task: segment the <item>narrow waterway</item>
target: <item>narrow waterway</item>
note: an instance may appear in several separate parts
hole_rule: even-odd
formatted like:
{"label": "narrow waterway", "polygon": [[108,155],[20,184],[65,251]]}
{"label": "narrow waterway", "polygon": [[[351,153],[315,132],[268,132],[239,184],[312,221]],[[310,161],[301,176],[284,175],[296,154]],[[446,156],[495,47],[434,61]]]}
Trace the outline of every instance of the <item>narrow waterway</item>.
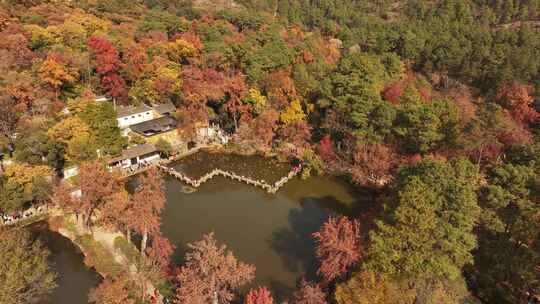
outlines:
{"label": "narrow waterway", "polygon": [[84,257],[75,245],[68,239],[56,232],[49,230],[45,223],[40,223],[30,228],[33,232],[44,244],[50,251],[50,261],[52,265],[52,269],[57,273],[57,283],[58,287],[53,291],[52,295],[40,301],[39,304],[84,304],[88,303],[88,294],[90,289],[98,285],[101,279],[97,273],[85,266],[83,261]]}
{"label": "narrow waterway", "polygon": [[[314,279],[316,275],[316,265],[312,235],[330,215],[338,213],[357,214],[370,204],[371,199],[368,194],[356,193],[351,186],[341,180],[328,177],[313,177],[307,180],[293,179],[274,195],[268,194],[263,190],[220,177],[217,177],[199,188],[197,192],[187,194],[181,192],[182,184],[171,177],[166,179],[167,204],[163,217],[162,233],[178,247],[175,259],[179,265],[182,261],[187,243],[199,240],[204,233],[214,232],[217,240],[227,245],[240,260],[254,264],[257,269],[254,285],[267,285],[280,300],[290,296],[300,278]],[[176,168],[194,176],[200,175],[216,166],[216,162],[223,163],[240,174],[272,181],[279,179],[280,175],[288,171],[286,166],[278,165],[271,169],[274,164],[267,159],[257,157],[241,158],[234,156],[223,156],[219,162],[211,155],[200,152],[197,156],[175,165]]]}

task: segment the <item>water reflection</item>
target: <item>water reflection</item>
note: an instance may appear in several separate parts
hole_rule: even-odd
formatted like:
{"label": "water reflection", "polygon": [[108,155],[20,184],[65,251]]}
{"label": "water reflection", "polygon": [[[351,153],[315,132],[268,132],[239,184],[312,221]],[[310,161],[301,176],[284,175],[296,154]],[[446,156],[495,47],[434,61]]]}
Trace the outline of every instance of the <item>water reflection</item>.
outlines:
{"label": "water reflection", "polygon": [[312,238],[312,234],[317,231],[328,216],[327,210],[323,209],[320,201],[314,198],[308,198],[300,203],[300,209],[291,209],[288,216],[289,223],[288,227],[283,227],[274,232],[269,240],[270,245],[273,250],[280,255],[284,265],[290,272],[297,273],[302,271],[306,277],[311,279],[316,277],[316,261],[314,256],[315,244]]}
{"label": "water reflection", "polygon": [[88,303],[88,293],[90,289],[98,285],[101,279],[98,274],[84,265],[82,253],[72,244],[70,240],[53,231],[47,229],[46,224],[38,224],[30,228],[33,232],[45,245],[51,251],[50,260],[53,269],[57,274],[57,283],[58,287],[53,291],[52,295],[39,302],[39,304],[84,304]]}
{"label": "water reflection", "polygon": [[[304,181],[295,179],[288,183],[275,195],[270,195],[260,189],[218,177],[199,187],[196,193],[186,194],[181,192],[181,183],[171,178],[166,178],[167,205],[163,215],[162,231],[178,248],[175,254],[175,262],[180,264],[184,255],[187,243],[201,239],[203,234],[213,231],[218,241],[227,245],[240,260],[253,264],[257,267],[256,276],[253,286],[265,285],[271,288],[278,302],[291,295],[300,277],[316,278],[316,266],[312,233],[317,231],[330,214],[345,212],[351,214],[359,211],[357,205],[371,202],[369,196],[359,196],[346,182],[331,178],[316,177]],[[258,163],[248,171],[258,173],[257,177],[268,178],[263,170],[257,169],[264,164]],[[207,166],[202,158],[198,160],[198,172],[205,172]],[[182,164],[182,169],[195,166],[192,164]]]}

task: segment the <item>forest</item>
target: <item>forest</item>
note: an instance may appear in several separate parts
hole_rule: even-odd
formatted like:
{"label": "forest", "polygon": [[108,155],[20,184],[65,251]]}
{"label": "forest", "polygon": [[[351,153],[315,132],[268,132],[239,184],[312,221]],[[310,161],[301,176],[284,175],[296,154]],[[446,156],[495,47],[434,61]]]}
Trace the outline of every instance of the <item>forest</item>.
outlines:
{"label": "forest", "polygon": [[[162,179],[154,169],[139,177],[139,186],[129,193],[115,175],[105,170],[101,159],[114,157],[130,146],[140,143],[141,137],[123,137],[116,121],[116,106],[174,103],[178,129],[192,137],[200,121],[212,122],[231,135],[230,148],[240,153],[273,154],[284,160],[300,159],[304,165],[302,175],[340,175],[356,187],[375,192],[377,204],[366,218],[331,217],[314,236],[320,282],[301,282],[289,303],[301,304],[436,303],[540,303],[540,0],[222,0],[0,0],[0,156],[11,163],[0,168],[0,213],[13,213],[49,200],[59,201],[62,209],[76,215],[78,227],[87,232],[94,226],[102,226],[142,237],[140,271],[163,286],[175,303],[220,303],[273,304],[271,290],[263,286],[241,295],[237,290],[253,278],[254,266],[240,262],[210,234],[190,246],[186,264],[173,270],[170,261],[174,246],[159,233],[160,214],[165,203]],[[54,274],[47,270],[47,250],[23,229],[0,228],[0,303],[27,303],[54,288]],[[152,303],[144,294],[145,282],[131,281],[117,271],[91,292],[95,303]],[[46,178],[74,165],[79,166],[83,199],[74,200],[65,188]],[[171,147],[163,143],[159,151],[168,154]],[[114,102],[96,102],[99,96],[106,96]],[[28,260],[25,269],[11,267]]]}

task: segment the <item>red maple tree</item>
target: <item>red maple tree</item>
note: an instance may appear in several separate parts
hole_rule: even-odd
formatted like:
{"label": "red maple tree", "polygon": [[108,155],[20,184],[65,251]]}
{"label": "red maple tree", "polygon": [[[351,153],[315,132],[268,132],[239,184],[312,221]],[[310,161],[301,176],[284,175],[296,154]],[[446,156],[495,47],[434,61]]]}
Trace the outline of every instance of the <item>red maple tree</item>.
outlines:
{"label": "red maple tree", "polygon": [[190,250],[185,257],[185,265],[177,270],[176,281],[179,285],[176,291],[176,298],[179,303],[190,304],[200,304],[217,303],[226,304],[231,302],[235,298],[234,290],[251,281],[254,277],[255,267],[238,261],[231,251],[227,250],[226,245],[218,246],[212,232],[203,236],[203,240],[188,244]]}
{"label": "red maple tree", "polygon": [[390,84],[389,86],[384,89],[382,94],[384,99],[388,101],[393,104],[399,104],[401,96],[403,95],[404,88],[403,87],[403,83],[400,81]]}
{"label": "red maple tree", "polygon": [[270,292],[266,287],[263,286],[256,289],[251,289],[246,295],[244,300],[244,304],[273,304],[274,301],[272,296]]}
{"label": "red maple tree", "polygon": [[313,236],[317,244],[316,255],[320,262],[318,274],[322,276],[325,282],[328,283],[342,276],[347,273],[351,266],[355,265],[360,259],[362,255],[362,247],[360,241],[360,225],[357,219],[350,219],[344,216],[337,217],[330,217],[323,225],[319,231],[314,233]]}
{"label": "red maple tree", "polygon": [[145,254],[147,242],[149,235],[155,236],[159,234],[161,221],[161,214],[166,202],[163,179],[159,172],[156,168],[151,168],[143,174],[139,176],[138,180],[139,184],[131,198],[130,207],[128,213],[129,222],[128,226],[134,230],[142,236],[141,245],[141,254]]}
{"label": "red maple tree", "polygon": [[518,123],[525,124],[531,123],[537,120],[540,116],[540,115],[531,105],[534,99],[529,93],[530,89],[529,87],[518,82],[514,81],[505,83],[498,88],[496,98],[497,102],[510,111],[511,115]]}
{"label": "red maple tree", "polygon": [[147,256],[151,261],[165,273],[169,272],[169,269],[171,261],[171,257],[174,252],[175,246],[166,238],[161,236],[157,236],[152,239],[152,243],[150,247],[146,249]]}
{"label": "red maple tree", "polygon": [[99,161],[95,161],[82,164],[79,171],[79,183],[82,195],[80,199],[80,203],[75,204],[76,209],[73,209],[74,212],[81,215],[85,227],[89,227],[95,211],[102,208],[108,201],[113,200],[118,193],[124,189],[124,183],[120,177],[116,173],[112,173],[107,170],[104,164]]}
{"label": "red maple tree", "polygon": [[108,95],[121,101],[125,101],[127,97],[127,92],[125,86],[125,81],[117,74],[121,64],[118,51],[114,45],[106,39],[102,37],[92,36],[87,41],[87,48],[91,51],[95,58],[95,66],[96,70],[101,76],[101,83]]}
{"label": "red maple tree", "polygon": [[327,304],[326,295],[318,284],[308,282],[302,279],[299,289],[294,293],[294,304]]}
{"label": "red maple tree", "polygon": [[89,296],[89,303],[100,304],[133,304],[136,302],[129,298],[129,292],[126,281],[119,278],[115,279],[106,278],[95,288],[90,291]]}

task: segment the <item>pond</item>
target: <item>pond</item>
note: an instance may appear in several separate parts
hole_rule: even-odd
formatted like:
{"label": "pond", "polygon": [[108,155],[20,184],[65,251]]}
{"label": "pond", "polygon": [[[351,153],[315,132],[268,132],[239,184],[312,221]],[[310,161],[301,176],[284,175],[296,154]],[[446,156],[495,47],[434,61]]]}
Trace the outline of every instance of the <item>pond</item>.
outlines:
{"label": "pond", "polygon": [[[274,195],[267,194],[264,190],[220,177],[217,177],[202,185],[196,192],[188,194],[182,192],[182,183],[172,178],[166,178],[167,204],[163,216],[162,232],[177,246],[175,261],[180,264],[186,250],[186,244],[201,239],[203,234],[213,231],[219,243],[227,245],[241,261],[256,265],[256,278],[251,286],[266,285],[271,289],[278,300],[282,300],[292,294],[299,278],[316,279],[316,265],[314,254],[314,243],[311,236],[332,213],[358,214],[370,205],[371,199],[369,194],[355,192],[352,187],[342,180],[326,177],[313,177],[306,180],[294,179],[289,182]],[[220,161],[216,161],[216,155],[205,153],[198,154],[175,164],[175,168],[196,178],[222,163],[239,174],[274,182],[287,172],[288,167],[259,157],[238,158],[237,156],[219,155]]]}
{"label": "pond", "polygon": [[[251,286],[266,285],[271,289],[278,302],[292,295],[299,278],[316,279],[316,263],[314,255],[314,243],[311,236],[331,214],[364,215],[372,204],[371,193],[361,192],[341,179],[327,177],[312,177],[306,180],[292,179],[274,195],[268,194],[264,190],[220,177],[216,177],[201,186],[196,192],[188,194],[181,191],[183,187],[180,182],[170,177],[166,178],[167,204],[162,216],[162,231],[177,247],[174,259],[176,265],[181,265],[188,243],[200,240],[205,233],[214,232],[219,243],[228,245],[238,259],[256,266],[256,277]],[[82,254],[70,241],[59,234],[47,229],[46,225],[36,225],[31,228],[44,242],[51,252],[50,258],[54,269],[58,274],[58,287],[51,296],[39,304],[86,304],[89,290],[100,283],[99,275],[84,265]],[[289,166],[261,157],[240,157],[232,155],[218,155],[201,152],[176,164],[176,168],[196,178],[217,167],[259,179],[263,178],[272,183],[288,172]]]}
{"label": "pond", "polygon": [[35,235],[41,240],[51,253],[49,258],[52,265],[52,269],[57,273],[57,287],[49,297],[40,301],[39,304],[84,304],[88,303],[88,294],[91,289],[99,284],[101,277],[94,271],[86,267],[83,261],[84,257],[77,247],[68,239],[56,232],[49,230],[45,223],[39,223],[30,228]]}

